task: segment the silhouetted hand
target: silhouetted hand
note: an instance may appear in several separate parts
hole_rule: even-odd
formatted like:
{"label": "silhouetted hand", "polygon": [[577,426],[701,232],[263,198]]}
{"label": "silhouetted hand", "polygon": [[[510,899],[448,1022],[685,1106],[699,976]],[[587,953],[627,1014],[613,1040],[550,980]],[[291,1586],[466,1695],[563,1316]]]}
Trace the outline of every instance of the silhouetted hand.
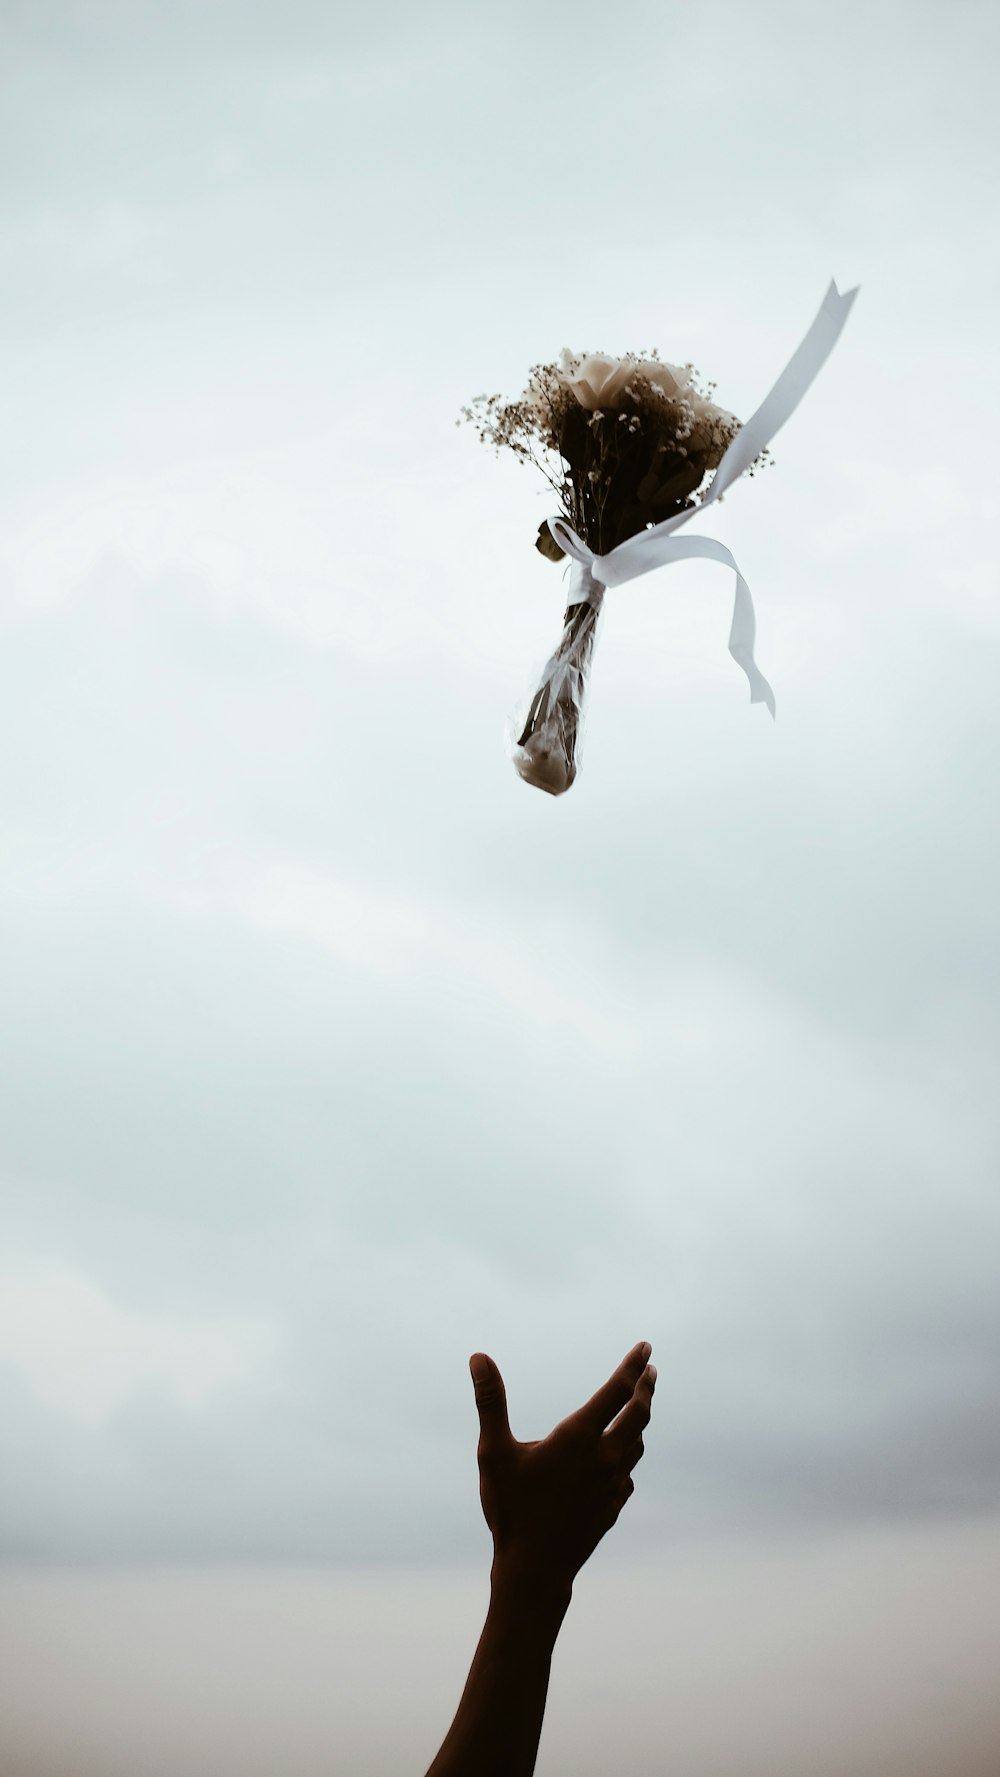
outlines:
{"label": "silhouetted hand", "polygon": [[480,1421],[479,1460],[481,1501],[494,1543],[491,1597],[486,1621],[453,1723],[426,1777],[532,1777],[544,1713],[553,1647],[572,1596],[573,1581],[633,1492],[632,1470],[643,1454],[642,1434],[649,1420],[656,1375],[646,1343],[637,1345],[593,1397],[542,1440],[520,1443],[510,1432],[503,1379],[492,1358],[477,1352],[470,1361]]}
{"label": "silhouetted hand", "polygon": [[637,1344],[592,1398],[564,1420],[543,1440],[520,1442],[511,1435],[503,1380],[494,1360],[477,1352],[470,1361],[480,1422],[478,1454],[482,1508],[493,1537],[496,1560],[506,1566],[514,1564],[556,1584],[568,1586],[610,1528],[634,1490],[632,1472],[643,1453],[642,1433],[649,1423],[656,1371],[649,1362],[650,1346]]}

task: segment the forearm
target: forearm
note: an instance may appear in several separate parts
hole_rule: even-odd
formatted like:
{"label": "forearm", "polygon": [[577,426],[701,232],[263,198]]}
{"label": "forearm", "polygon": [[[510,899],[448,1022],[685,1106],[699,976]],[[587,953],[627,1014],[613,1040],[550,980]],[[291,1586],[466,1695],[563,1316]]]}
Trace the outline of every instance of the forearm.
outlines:
{"label": "forearm", "polygon": [[530,1777],[534,1771],[546,1700],[553,1648],[572,1595],[571,1584],[544,1579],[516,1562],[495,1560],[491,1580],[491,1598],[487,1617],[455,1719],[426,1777]]}

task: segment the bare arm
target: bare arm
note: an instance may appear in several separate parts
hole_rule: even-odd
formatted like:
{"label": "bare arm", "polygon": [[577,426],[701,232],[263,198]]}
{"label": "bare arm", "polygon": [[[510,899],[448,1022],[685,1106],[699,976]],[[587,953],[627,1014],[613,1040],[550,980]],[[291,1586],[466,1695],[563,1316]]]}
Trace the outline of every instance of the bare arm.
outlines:
{"label": "bare arm", "polygon": [[521,1444],[510,1433],[503,1379],[494,1361],[480,1352],[470,1362],[480,1420],[479,1461],[481,1501],[494,1544],[490,1603],[486,1621],[455,1719],[426,1777],[531,1777],[536,1761],[554,1645],[572,1595],[574,1578],[619,1514],[635,1487],[630,1474],[643,1453],[642,1432],[648,1423],[656,1374],[647,1343],[636,1346],[593,1398],[557,1426],[544,1440]]}

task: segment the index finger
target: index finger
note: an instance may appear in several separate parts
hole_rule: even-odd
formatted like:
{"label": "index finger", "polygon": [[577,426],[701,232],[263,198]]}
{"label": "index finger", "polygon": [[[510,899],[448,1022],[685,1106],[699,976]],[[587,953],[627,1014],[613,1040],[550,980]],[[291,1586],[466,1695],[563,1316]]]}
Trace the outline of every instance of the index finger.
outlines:
{"label": "index finger", "polygon": [[632,1398],[637,1383],[645,1368],[651,1352],[649,1342],[642,1342],[633,1348],[607,1381],[573,1417],[580,1427],[594,1433],[600,1433]]}

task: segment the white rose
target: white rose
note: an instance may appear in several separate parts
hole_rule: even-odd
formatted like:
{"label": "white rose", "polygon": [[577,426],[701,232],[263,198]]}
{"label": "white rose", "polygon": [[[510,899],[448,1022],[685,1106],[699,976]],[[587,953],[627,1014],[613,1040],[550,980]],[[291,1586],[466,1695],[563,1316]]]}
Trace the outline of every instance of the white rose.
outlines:
{"label": "white rose", "polygon": [[615,358],[591,354],[577,361],[565,349],[560,358],[560,378],[581,406],[590,411],[613,406],[619,401],[624,388],[636,370],[636,361],[633,357]]}
{"label": "white rose", "polygon": [[588,411],[619,406],[625,388],[634,376],[640,376],[666,397],[686,396],[690,392],[691,370],[656,360],[641,360],[630,354],[617,358],[594,354],[575,360],[568,351],[563,351],[560,365],[560,378],[581,405]]}
{"label": "white rose", "polygon": [[680,367],[657,360],[647,360],[636,363],[635,372],[668,397],[690,396],[691,370],[687,367]]}
{"label": "white rose", "polygon": [[710,426],[716,423],[721,423],[727,426],[733,425],[738,428],[740,424],[736,416],[705,398],[692,393],[688,397],[694,412],[696,420],[700,420]]}
{"label": "white rose", "polygon": [[692,411],[692,433],[690,442],[696,448],[708,454],[709,467],[716,467],[721,459],[732,436],[740,430],[740,422],[736,416],[702,397],[692,394],[689,398]]}

